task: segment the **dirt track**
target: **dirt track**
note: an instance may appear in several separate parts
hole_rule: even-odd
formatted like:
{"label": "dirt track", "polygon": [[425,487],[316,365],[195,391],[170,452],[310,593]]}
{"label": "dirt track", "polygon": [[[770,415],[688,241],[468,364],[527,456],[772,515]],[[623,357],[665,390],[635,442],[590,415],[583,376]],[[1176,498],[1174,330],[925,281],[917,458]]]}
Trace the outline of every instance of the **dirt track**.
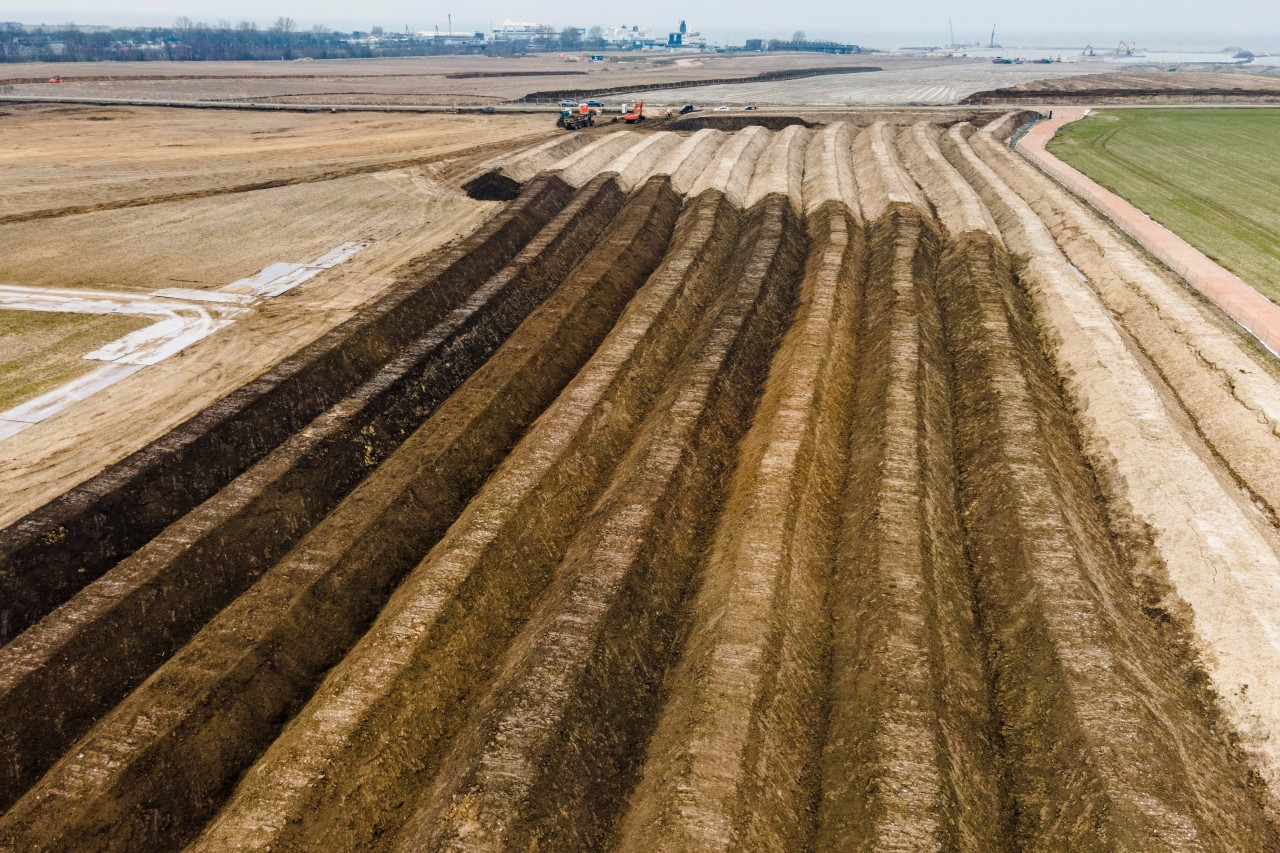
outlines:
{"label": "dirt track", "polygon": [[1280,373],[1189,294],[1143,260],[1003,144],[1005,123],[701,131],[687,138],[617,134],[492,164],[519,192],[497,215],[316,344],[177,432],[0,533],[8,644],[0,649],[1,841],[16,850],[233,849],[1267,850],[1279,844],[1280,628]]}

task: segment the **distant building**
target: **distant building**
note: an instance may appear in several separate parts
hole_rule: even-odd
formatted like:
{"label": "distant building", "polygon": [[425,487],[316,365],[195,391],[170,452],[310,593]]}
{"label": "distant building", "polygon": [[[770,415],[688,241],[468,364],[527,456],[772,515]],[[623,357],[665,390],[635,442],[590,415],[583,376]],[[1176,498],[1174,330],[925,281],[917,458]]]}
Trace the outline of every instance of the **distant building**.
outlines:
{"label": "distant building", "polygon": [[670,48],[682,48],[705,49],[708,45],[706,39],[697,32],[689,33],[686,21],[680,20],[678,32],[668,34],[666,46]]}
{"label": "distant building", "polygon": [[486,39],[483,32],[444,32],[424,31],[417,34],[418,38],[427,40],[437,45],[454,47],[461,46],[474,46],[483,45]]}
{"label": "distant building", "polygon": [[603,28],[602,39],[608,44],[621,48],[640,49],[648,47],[665,46],[666,41],[659,38],[647,27],[621,25]]}
{"label": "distant building", "polygon": [[507,20],[500,26],[495,28],[492,33],[492,40],[496,42],[527,42],[553,39],[558,38],[559,34],[555,28],[548,25],[533,23],[518,22]]}

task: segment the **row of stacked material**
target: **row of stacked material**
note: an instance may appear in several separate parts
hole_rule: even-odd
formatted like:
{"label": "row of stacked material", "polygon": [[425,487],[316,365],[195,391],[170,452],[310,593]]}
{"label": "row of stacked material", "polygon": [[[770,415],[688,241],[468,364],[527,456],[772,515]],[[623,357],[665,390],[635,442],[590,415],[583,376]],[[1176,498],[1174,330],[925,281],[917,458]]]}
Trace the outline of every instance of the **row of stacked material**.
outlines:
{"label": "row of stacked material", "polygon": [[1010,121],[987,128],[920,126],[609,134],[570,147],[558,139],[511,160],[519,196],[480,231],[410,270],[384,300],[214,408],[0,534],[8,642],[0,651],[0,842],[21,850],[294,849],[1265,849],[1275,844],[1279,709],[1271,628],[1279,612],[1280,378],[1202,305],[1004,147]]}

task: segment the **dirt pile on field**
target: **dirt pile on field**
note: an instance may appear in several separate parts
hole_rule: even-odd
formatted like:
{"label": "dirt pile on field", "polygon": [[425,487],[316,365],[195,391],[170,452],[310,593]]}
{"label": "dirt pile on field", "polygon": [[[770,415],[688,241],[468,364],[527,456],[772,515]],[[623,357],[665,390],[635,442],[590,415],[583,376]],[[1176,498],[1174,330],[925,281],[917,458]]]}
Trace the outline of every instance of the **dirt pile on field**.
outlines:
{"label": "dirt pile on field", "polygon": [[987,104],[1121,103],[1130,102],[1182,103],[1193,101],[1264,103],[1280,102],[1280,80],[1259,74],[1162,71],[1155,73],[1127,72],[1073,76],[1031,82],[1008,88],[976,92],[962,102],[970,105]]}
{"label": "dirt pile on field", "polygon": [[1280,615],[1280,538],[1275,519],[1280,372],[998,142],[1012,118],[985,130],[924,124],[600,135],[563,152],[548,144],[494,166],[521,187],[502,213],[472,238],[444,251],[355,322],[107,476],[3,531],[9,643],[0,648],[0,720],[4,720],[0,838],[17,849],[240,849],[1263,850],[1277,846],[1279,704],[1268,676],[1280,663],[1268,632]]}

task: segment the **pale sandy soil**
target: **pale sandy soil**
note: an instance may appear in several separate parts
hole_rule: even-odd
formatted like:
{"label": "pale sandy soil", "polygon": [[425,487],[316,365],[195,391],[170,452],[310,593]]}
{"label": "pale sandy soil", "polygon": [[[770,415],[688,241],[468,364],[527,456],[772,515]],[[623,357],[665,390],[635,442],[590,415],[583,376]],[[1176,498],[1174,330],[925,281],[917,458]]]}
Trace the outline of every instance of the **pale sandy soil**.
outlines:
{"label": "pale sandy soil", "polygon": [[0,256],[0,281],[21,285],[148,291],[169,287],[198,289],[217,288],[255,273],[272,262],[306,262],[343,243],[370,241],[373,245],[350,263],[362,265],[400,256],[424,234],[477,204],[439,180],[429,166],[390,170],[269,189],[45,219],[0,224],[0,240],[7,248]]}
{"label": "pale sandy soil", "polygon": [[476,149],[553,132],[543,116],[278,114],[112,107],[18,106],[0,124],[0,221],[73,206],[130,203],[175,194],[211,193],[266,182],[301,181],[474,154]]}
{"label": "pale sandy soil", "polygon": [[[284,296],[264,303],[223,331],[0,444],[0,514],[7,523],[148,442],[340,323],[390,283],[403,263],[475,228],[497,205],[470,200],[451,178],[510,144],[529,144],[546,134],[546,121],[527,117],[415,117],[231,114],[175,110],[20,108],[0,126],[0,216],[80,204],[101,205],[102,211],[0,223],[0,279],[9,284],[148,291],[171,287],[205,289],[221,287],[277,261],[307,262],[346,241],[373,241],[369,249]],[[240,192],[225,189],[271,178],[300,181],[293,185]],[[146,198],[188,192],[195,197],[148,204]],[[354,172],[345,177],[322,181],[324,175]]]}
{"label": "pale sandy soil", "polygon": [[1181,71],[1163,72],[1114,72],[1036,80],[1011,87],[1010,93],[1030,90],[1069,94],[1084,92],[1113,92],[1120,94],[1132,90],[1180,90],[1184,89],[1211,90],[1240,89],[1248,91],[1280,93],[1280,79],[1260,74]]}
{"label": "pale sandy soil", "polygon": [[[509,59],[481,57],[433,57],[369,60],[340,60],[297,63],[273,62],[182,63],[38,64],[12,65],[0,70],[0,76],[12,81],[14,94],[164,99],[269,100],[382,103],[446,103],[455,99],[467,103],[520,98],[531,92],[575,88],[605,88],[730,77],[748,77],[762,72],[799,68],[866,66],[903,68],[921,65],[921,60],[887,56],[832,56],[809,54],[702,56],[693,64],[662,56],[633,56],[614,63],[565,62],[553,54]],[[69,78],[67,83],[53,85],[43,82],[56,73]],[[475,73],[493,75],[478,77],[448,76]]]}

